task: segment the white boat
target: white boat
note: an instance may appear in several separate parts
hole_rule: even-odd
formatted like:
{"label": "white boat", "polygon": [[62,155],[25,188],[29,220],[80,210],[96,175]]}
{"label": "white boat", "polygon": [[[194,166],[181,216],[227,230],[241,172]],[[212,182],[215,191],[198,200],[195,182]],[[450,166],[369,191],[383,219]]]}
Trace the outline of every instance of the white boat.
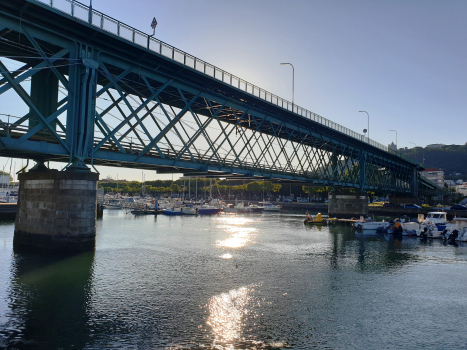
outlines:
{"label": "white boat", "polygon": [[268,202],[264,202],[262,203],[263,207],[263,211],[268,212],[280,212],[281,208],[281,206],[279,205],[273,205],[272,203]]}
{"label": "white boat", "polygon": [[442,212],[436,211],[438,212],[429,212],[426,218],[420,223],[426,227],[425,233],[422,230],[422,237],[426,233],[426,237],[435,239],[439,238],[443,238],[443,233],[448,223],[447,216],[447,212]]}
{"label": "white boat", "polygon": [[354,228],[358,230],[386,230],[389,225],[389,223],[387,222],[365,221],[359,221],[354,224]]}
{"label": "white boat", "polygon": [[198,215],[198,211],[197,211],[196,207],[191,206],[189,207],[182,207],[181,210],[181,214],[184,215]]}
{"label": "white boat", "polygon": [[262,212],[264,208],[254,204],[251,204],[246,207],[246,210],[251,213],[258,213]]}
{"label": "white boat", "polygon": [[359,221],[355,222],[353,225],[354,229],[359,230],[371,230],[386,231],[389,226],[389,222],[381,221],[383,222],[374,221],[369,217],[365,219],[362,215]]}
{"label": "white boat", "polygon": [[110,199],[104,202],[104,207],[107,209],[122,209],[122,201],[119,199]]}
{"label": "white boat", "polygon": [[420,237],[422,233],[426,226],[418,222],[401,222],[402,230],[402,235],[405,236],[416,236]]}
{"label": "white boat", "polygon": [[448,220],[447,219],[447,213],[445,212],[428,212],[427,216],[422,222],[422,224],[428,224],[443,225],[447,224]]}
{"label": "white boat", "polygon": [[5,191],[1,191],[3,192],[0,192],[0,202],[3,203],[17,203],[18,199],[17,192],[15,196],[12,192]]}
{"label": "white boat", "polygon": [[454,218],[453,222],[447,224],[445,229],[441,233],[442,238],[446,240],[457,241],[467,242],[467,218]]}
{"label": "white boat", "polygon": [[245,212],[247,211],[244,205],[244,201],[240,202],[237,203],[237,199],[234,207],[232,204],[228,204],[223,210],[225,212],[232,213]]}

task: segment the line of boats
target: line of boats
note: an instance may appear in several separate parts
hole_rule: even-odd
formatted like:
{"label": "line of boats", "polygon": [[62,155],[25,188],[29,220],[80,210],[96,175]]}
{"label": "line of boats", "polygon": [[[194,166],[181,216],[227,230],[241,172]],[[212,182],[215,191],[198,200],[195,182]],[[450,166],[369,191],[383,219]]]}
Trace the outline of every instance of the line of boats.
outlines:
{"label": "line of boats", "polygon": [[419,214],[417,219],[411,220],[407,217],[403,217],[398,219],[387,221],[374,221],[369,218],[365,219],[361,218],[353,224],[354,229],[361,231],[365,230],[369,230],[403,236],[414,236],[423,238],[442,239],[454,242],[457,241],[467,242],[467,218],[455,218],[451,221],[448,221],[446,212],[437,212],[429,212],[425,218],[423,214]]}
{"label": "line of boats", "polygon": [[130,209],[132,214],[137,215],[153,215],[162,214],[171,216],[178,215],[213,215],[220,212],[233,213],[250,213],[271,212],[281,212],[281,206],[273,204],[269,202],[260,202],[258,205],[252,204],[245,205],[243,201],[240,202],[236,201],[235,204],[227,204],[215,199],[203,204],[191,201],[183,201],[179,199],[175,200],[160,200],[152,199],[144,201],[138,198],[131,200],[109,200],[104,203],[104,207],[108,209]]}

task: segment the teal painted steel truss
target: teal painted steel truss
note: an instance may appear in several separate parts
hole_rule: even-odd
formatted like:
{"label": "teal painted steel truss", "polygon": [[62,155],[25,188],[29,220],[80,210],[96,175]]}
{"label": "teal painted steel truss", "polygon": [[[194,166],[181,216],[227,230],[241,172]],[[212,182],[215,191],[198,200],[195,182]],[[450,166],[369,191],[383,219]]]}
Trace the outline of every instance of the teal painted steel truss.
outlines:
{"label": "teal painted steel truss", "polygon": [[[101,165],[118,166],[197,175],[240,178],[260,178],[278,181],[298,181],[310,184],[403,192],[412,192],[417,182],[415,164],[394,154],[380,149],[336,129],[302,116],[227,84],[215,76],[211,77],[152,51],[80,23],[68,16],[48,10],[32,1],[22,1],[12,4],[1,0],[0,5],[0,101],[12,95],[25,106],[25,114],[7,120],[5,111],[0,109],[0,155],[4,156],[65,162],[68,166]],[[54,21],[40,20],[47,13]],[[67,31],[58,30],[66,25]]]}

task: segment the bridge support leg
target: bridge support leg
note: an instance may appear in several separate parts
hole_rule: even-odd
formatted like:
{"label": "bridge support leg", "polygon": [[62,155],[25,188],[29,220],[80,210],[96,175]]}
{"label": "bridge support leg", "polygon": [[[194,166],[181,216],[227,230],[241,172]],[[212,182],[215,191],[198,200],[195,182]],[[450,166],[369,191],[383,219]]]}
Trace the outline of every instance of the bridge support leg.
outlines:
{"label": "bridge support leg", "polygon": [[89,172],[73,171],[60,172],[39,167],[36,171],[32,170],[27,173],[19,174],[20,185],[13,245],[49,251],[78,251],[91,250],[95,249],[96,225],[96,202],[98,174]]}
{"label": "bridge support leg", "polygon": [[[47,117],[57,111],[59,88],[59,83],[58,79],[51,70],[46,69],[40,70],[31,77],[31,100],[35,106],[43,116]],[[33,129],[36,125],[42,124],[40,117],[31,109],[29,113],[29,130]],[[34,139],[46,140],[49,138],[56,139],[48,129],[44,128],[34,135]],[[56,124],[56,120],[50,124],[55,128]]]}
{"label": "bridge support leg", "polygon": [[367,216],[368,214],[368,195],[365,193],[360,193],[356,194],[343,192],[330,192],[329,195],[328,212],[329,216],[336,216],[344,218],[349,217],[362,216],[360,215]]}

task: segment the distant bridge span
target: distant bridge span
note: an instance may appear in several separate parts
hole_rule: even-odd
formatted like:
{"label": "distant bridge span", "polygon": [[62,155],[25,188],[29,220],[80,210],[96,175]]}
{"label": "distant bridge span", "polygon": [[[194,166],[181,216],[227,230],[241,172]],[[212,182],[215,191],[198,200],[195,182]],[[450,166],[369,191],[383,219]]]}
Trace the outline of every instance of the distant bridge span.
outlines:
{"label": "distant bridge span", "polygon": [[[376,142],[298,106],[101,13],[77,1],[65,0],[0,0],[0,55],[9,59],[0,64],[0,118],[0,156],[66,162],[68,167],[85,168],[85,164],[117,166],[214,177],[253,178],[300,182],[319,185],[379,190],[417,195],[419,179],[417,164]],[[10,93],[20,98],[27,114],[10,118],[4,107]]]}

